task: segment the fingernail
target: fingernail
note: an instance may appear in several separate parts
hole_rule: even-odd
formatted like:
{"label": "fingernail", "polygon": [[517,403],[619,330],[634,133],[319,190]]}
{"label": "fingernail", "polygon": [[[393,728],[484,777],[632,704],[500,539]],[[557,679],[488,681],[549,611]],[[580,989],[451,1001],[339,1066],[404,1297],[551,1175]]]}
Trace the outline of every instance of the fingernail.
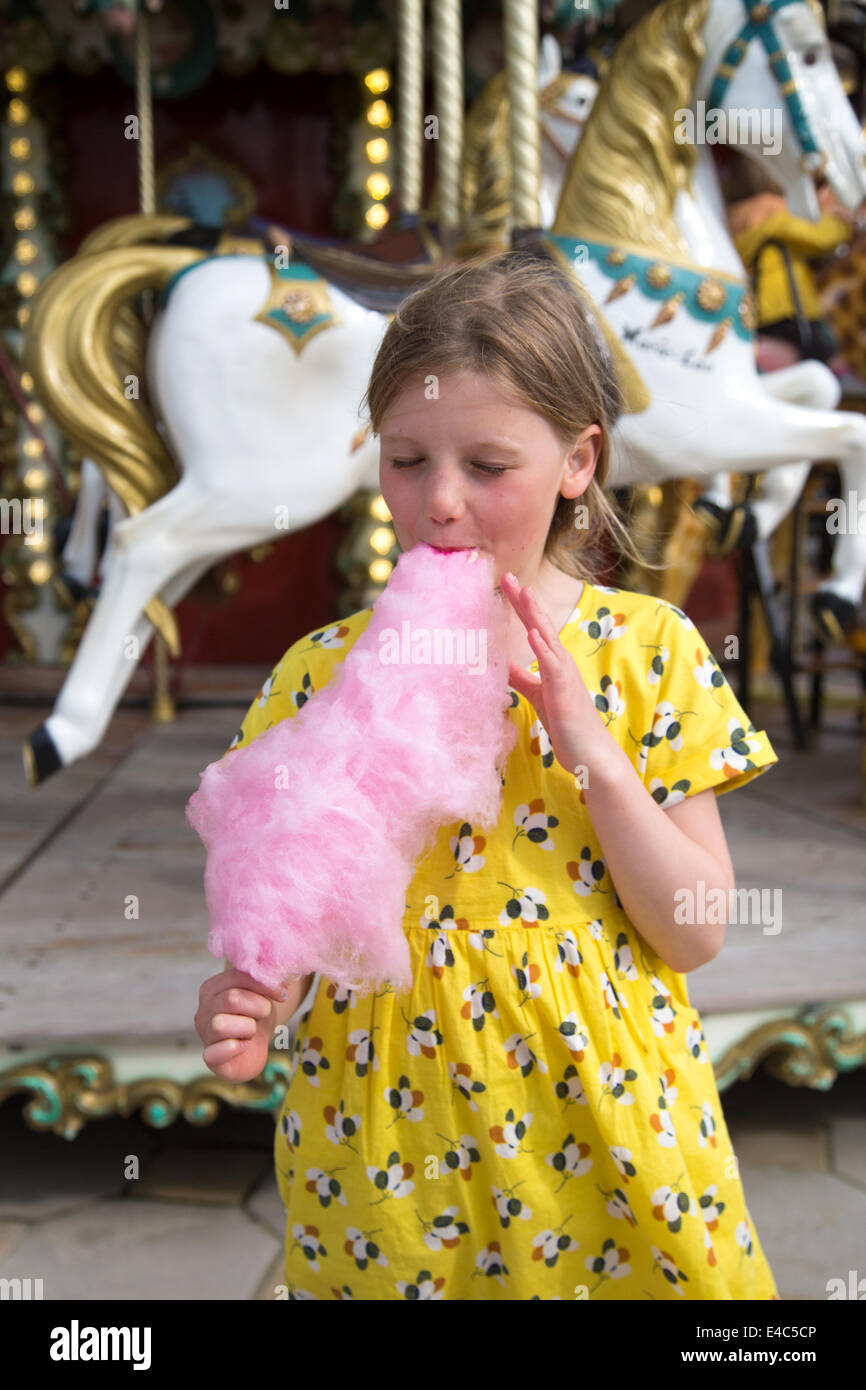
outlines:
{"label": "fingernail", "polygon": [[250,1039],[241,1043],[237,1049],[238,1053],[242,1052],[248,1048]]}

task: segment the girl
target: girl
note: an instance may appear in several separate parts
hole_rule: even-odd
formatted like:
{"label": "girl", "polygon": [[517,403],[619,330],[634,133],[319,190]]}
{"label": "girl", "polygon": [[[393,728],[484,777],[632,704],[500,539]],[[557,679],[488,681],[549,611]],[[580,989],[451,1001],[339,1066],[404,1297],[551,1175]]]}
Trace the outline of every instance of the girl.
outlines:
{"label": "girl", "polygon": [[[570,272],[541,253],[522,250],[448,269],[403,302],[383,337],[367,391],[372,428],[381,440],[380,482],[400,546],[475,547],[493,559],[495,582],[509,602],[509,682],[519,739],[505,769],[502,812],[495,834],[484,836],[466,822],[444,826],[408,888],[405,918],[415,984],[398,996],[389,983],[364,999],[318,975],[291,983],[283,997],[230,968],[204,983],[196,1020],[209,1068],[239,1082],[260,1074],[277,1024],[297,1024],[291,1082],[276,1126],[274,1152],[280,1193],[287,1212],[285,1278],[291,1299],[776,1299],[774,1280],[749,1215],[697,1011],[690,1004],[685,975],[719,954],[727,917],[702,905],[727,899],[735,880],[715,797],[751,780],[778,760],[765,733],[754,730],[696,628],[681,611],[650,596],[600,585],[592,578],[598,542],[606,531],[630,551],[628,537],[602,490],[620,398],[609,357],[574,292]],[[330,679],[371,618],[369,608],[293,643],[252,705],[231,749],[294,713]]]}

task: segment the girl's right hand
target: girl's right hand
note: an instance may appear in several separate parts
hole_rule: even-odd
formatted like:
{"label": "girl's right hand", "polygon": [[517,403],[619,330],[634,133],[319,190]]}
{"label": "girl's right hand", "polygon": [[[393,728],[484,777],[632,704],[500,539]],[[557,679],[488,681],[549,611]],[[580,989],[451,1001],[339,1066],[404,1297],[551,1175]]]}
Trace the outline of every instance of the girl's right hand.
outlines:
{"label": "girl's right hand", "polygon": [[245,973],[233,968],[227,968],[202,983],[199,994],[199,1007],[194,1019],[196,1029],[204,1045],[203,1061],[216,1076],[232,1082],[244,1082],[256,1078],[264,1069],[274,1028],[275,1005],[282,1002],[282,990],[264,985]]}

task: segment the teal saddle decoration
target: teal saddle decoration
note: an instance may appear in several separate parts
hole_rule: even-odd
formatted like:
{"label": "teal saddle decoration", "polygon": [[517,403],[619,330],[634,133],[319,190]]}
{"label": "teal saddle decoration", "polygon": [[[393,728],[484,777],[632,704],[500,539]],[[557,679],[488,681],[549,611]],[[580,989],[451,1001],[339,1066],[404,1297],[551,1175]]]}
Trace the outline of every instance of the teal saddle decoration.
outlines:
{"label": "teal saddle decoration", "polygon": [[738,282],[711,270],[689,267],[603,243],[546,233],[575,267],[590,261],[613,281],[624,282],[631,279],[628,289],[637,288],[650,299],[667,303],[674,299],[695,320],[708,324],[719,324],[729,319],[738,336],[745,341],[753,341],[755,329],[754,314],[749,287],[747,281]]}

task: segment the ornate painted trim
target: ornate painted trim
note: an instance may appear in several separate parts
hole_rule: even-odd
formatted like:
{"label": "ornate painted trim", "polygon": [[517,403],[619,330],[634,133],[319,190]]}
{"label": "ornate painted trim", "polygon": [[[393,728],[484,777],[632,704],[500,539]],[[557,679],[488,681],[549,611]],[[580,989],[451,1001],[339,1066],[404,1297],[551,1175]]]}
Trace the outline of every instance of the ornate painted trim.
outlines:
{"label": "ornate painted trim", "polygon": [[298,356],[308,341],[319,332],[343,321],[334,309],[326,280],[304,262],[293,260],[288,267],[277,267],[270,262],[271,286],[267,300],[255,317],[255,321],[262,322],[278,330],[288,339]]}
{"label": "ornate painted trim", "polygon": [[708,324],[730,324],[741,339],[752,341],[755,332],[756,318],[752,294],[745,280],[737,280],[726,273],[649,256],[620,245],[613,246],[570,236],[555,235],[549,232],[545,235],[557,245],[574,266],[590,261],[615,282],[605,304],[636,288],[651,300],[662,301],[668,312],[659,315],[654,326],[673,317],[681,305],[693,319]]}
{"label": "ornate painted trim", "polygon": [[[139,1110],[144,1121],[156,1130],[167,1127],[180,1117],[199,1127],[214,1122],[221,1102],[236,1108],[277,1115],[292,1077],[292,1051],[272,1049],[262,1075],[248,1083],[230,1083],[209,1074],[185,1083],[166,1077],[147,1077],[133,1082],[117,1083],[110,1060],[92,1053],[81,1057],[50,1057],[19,1064],[0,1073],[0,1104],[13,1094],[28,1093],[30,1098],[23,1107],[24,1119],[33,1130],[51,1132],[72,1140],[88,1121],[115,1115],[127,1117]],[[763,1061],[769,1074],[789,1085],[828,1090],[839,1075],[866,1064],[866,1032],[855,1034],[846,1008],[832,1005],[805,1008],[797,1014],[760,1025],[727,1050],[713,1068],[720,1093],[739,1079],[748,1079]]]}

